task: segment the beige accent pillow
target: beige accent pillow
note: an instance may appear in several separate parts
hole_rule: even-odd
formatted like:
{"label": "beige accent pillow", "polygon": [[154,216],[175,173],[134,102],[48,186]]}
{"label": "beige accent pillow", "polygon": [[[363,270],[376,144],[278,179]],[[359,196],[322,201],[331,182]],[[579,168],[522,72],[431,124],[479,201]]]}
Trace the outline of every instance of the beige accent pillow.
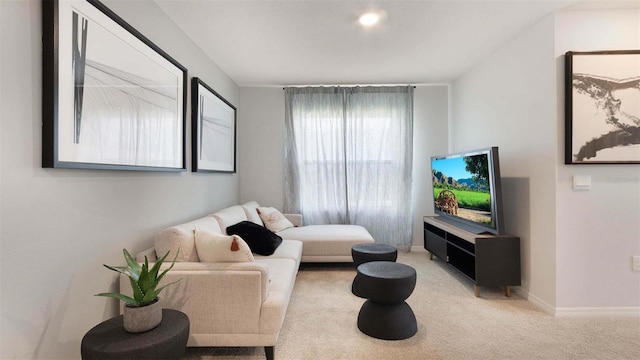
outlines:
{"label": "beige accent pillow", "polygon": [[264,223],[266,228],[275,233],[282,230],[294,227],[294,226],[289,220],[285,218],[283,214],[276,209],[272,207],[260,207],[256,209],[260,217]]}
{"label": "beige accent pillow", "polygon": [[254,258],[250,248],[243,239],[236,235],[228,236],[195,229],[194,234],[196,247],[201,262],[254,262]]}
{"label": "beige accent pillow", "polygon": [[257,211],[257,208],[261,206],[257,202],[253,201],[250,201],[240,206],[242,206],[242,207],[245,212],[248,221],[250,221],[258,225],[263,226],[263,223]]}
{"label": "beige accent pillow", "polygon": [[207,216],[202,218],[168,228],[156,234],[154,241],[155,251],[158,256],[163,256],[168,252],[170,252],[166,260],[173,259],[177,255],[176,262],[200,262],[194,240],[194,230],[197,228],[206,231],[216,233],[223,233],[220,228],[216,219],[211,216]]}

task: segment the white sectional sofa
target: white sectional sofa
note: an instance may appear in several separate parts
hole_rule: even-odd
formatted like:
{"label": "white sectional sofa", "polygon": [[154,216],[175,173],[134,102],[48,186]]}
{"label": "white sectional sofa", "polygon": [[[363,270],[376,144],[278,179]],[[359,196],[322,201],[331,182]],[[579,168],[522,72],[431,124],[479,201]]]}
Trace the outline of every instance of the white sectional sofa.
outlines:
{"label": "white sectional sofa", "polygon": [[[225,346],[264,346],[268,360],[274,358],[274,347],[284,320],[289,301],[294,287],[296,275],[301,261],[316,262],[340,262],[351,261],[351,247],[356,244],[374,242],[373,238],[364,227],[352,225],[323,225],[303,226],[301,215],[286,215],[295,226],[277,233],[283,240],[274,253],[268,256],[253,254],[253,262],[202,262],[198,254],[194,234],[196,230],[225,235],[227,227],[247,220],[262,226],[262,221],[257,211],[259,204],[253,201],[245,204],[232,206],[205,217],[165,229],[156,235],[154,246],[137,254],[138,261],[144,261],[145,255],[151,263],[160,255],[171,252],[167,259],[172,259],[178,254],[174,267],[162,281],[168,283],[181,278],[181,281],[165,289],[160,296],[163,307],[179,310],[187,314],[191,322],[188,346],[194,347]],[[121,293],[131,293],[130,284],[126,281],[120,281]],[[171,264],[165,263],[163,269]]]}

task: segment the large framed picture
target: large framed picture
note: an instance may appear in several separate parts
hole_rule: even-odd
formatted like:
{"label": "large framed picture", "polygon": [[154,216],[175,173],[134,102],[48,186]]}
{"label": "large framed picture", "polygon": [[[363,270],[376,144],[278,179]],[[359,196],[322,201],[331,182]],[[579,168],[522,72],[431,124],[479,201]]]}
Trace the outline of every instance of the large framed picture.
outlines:
{"label": "large framed picture", "polygon": [[43,20],[43,138],[42,159],[43,167],[127,170],[186,171],[185,134],[187,70],[176,61],[97,0],[54,0],[42,2]]}
{"label": "large framed picture", "polygon": [[627,51],[608,51],[574,52],[570,51],[565,54],[565,164],[640,164],[640,50],[631,50]]}
{"label": "large framed picture", "polygon": [[236,108],[206,84],[200,78],[192,78],[192,171],[203,172],[223,172],[236,173]]}

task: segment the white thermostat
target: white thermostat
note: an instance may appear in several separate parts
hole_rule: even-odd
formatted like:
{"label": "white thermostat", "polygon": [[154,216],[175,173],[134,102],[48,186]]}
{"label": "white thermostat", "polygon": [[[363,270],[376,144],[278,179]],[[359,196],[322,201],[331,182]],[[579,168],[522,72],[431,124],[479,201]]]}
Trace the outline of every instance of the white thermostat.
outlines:
{"label": "white thermostat", "polygon": [[589,190],[591,187],[591,176],[589,175],[574,175],[573,178],[573,189],[576,190]]}

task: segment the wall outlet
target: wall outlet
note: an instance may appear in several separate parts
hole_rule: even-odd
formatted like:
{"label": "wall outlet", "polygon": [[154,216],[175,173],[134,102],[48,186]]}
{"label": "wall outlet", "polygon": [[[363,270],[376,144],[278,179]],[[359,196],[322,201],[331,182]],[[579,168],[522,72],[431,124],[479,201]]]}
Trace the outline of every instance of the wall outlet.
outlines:
{"label": "wall outlet", "polygon": [[632,259],[632,269],[635,271],[640,271],[640,256],[633,256]]}

